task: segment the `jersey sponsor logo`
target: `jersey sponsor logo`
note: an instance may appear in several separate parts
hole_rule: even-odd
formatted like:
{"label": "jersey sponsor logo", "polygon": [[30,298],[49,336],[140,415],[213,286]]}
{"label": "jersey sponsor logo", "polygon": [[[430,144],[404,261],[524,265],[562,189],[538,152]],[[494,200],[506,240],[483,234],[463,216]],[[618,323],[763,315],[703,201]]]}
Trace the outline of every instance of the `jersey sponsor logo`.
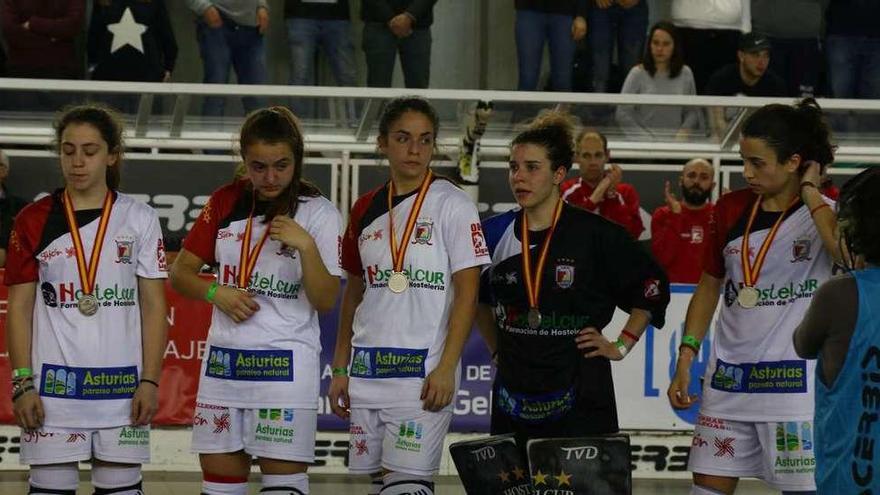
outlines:
{"label": "jersey sponsor logo", "polygon": [[803,238],[793,241],[792,250],[792,258],[789,262],[793,263],[813,260],[810,256],[812,245],[812,240],[808,238]]}
{"label": "jersey sponsor logo", "polygon": [[61,250],[56,248],[50,248],[52,249],[47,249],[40,253],[36,258],[44,265],[48,264],[50,261],[56,257],[63,255],[65,253]]}
{"label": "jersey sponsor logo", "polygon": [[599,452],[597,446],[583,446],[581,447],[562,447],[561,449],[565,454],[566,460],[586,460],[598,458]]}
{"label": "jersey sponsor logo", "polygon": [[861,359],[858,361],[861,369],[861,399],[859,419],[857,434],[853,442],[851,466],[850,470],[854,486],[865,487],[870,486],[874,480],[876,463],[875,450],[877,434],[875,429],[871,431],[871,423],[877,420],[877,411],[880,407],[880,353],[880,347],[871,344],[861,355]]}
{"label": "jersey sponsor logo", "polygon": [[568,289],[573,285],[575,272],[575,268],[573,264],[559,264],[556,266],[555,279],[557,286],[563,289]]}
{"label": "jersey sponsor logo", "polygon": [[430,218],[418,218],[415,226],[413,238],[411,244],[434,245],[431,241],[433,232],[433,220]]}
{"label": "jersey sponsor logo", "polygon": [[542,423],[558,419],[568,413],[573,407],[575,399],[575,393],[573,388],[542,394],[531,394],[519,393],[508,390],[502,384],[497,387],[498,406],[506,415],[526,423]]}
{"label": "jersey sponsor logo", "polygon": [[150,430],[147,428],[142,428],[125,426],[120,429],[118,437],[118,446],[149,446]]}
{"label": "jersey sponsor logo", "polygon": [[287,423],[292,423],[294,419],[294,409],[258,409],[258,418],[262,420],[279,421]]}
{"label": "jersey sponsor logo", "polygon": [[382,348],[367,348],[355,347],[350,373],[352,377],[381,379],[388,378],[407,378],[412,377],[425,378],[425,365],[428,349],[413,349],[380,347]]}
{"label": "jersey sponsor logo", "polygon": [[41,379],[40,396],[65,399],[97,400],[127,399],[132,397],[138,385],[138,376],[137,367],[133,366],[123,367],[69,367],[44,363],[41,372]]}
{"label": "jersey sponsor logo", "polygon": [[470,230],[471,228],[471,237],[475,256],[479,257],[484,256],[489,256],[489,251],[482,228],[481,222],[471,223]]}
{"label": "jersey sponsor logo", "polygon": [[509,306],[498,304],[495,311],[496,320],[500,328],[512,333],[528,335],[536,335],[554,337],[562,337],[575,336],[590,323],[591,319],[589,315],[573,315],[559,314],[555,312],[543,312],[539,328],[532,329],[528,322],[528,311],[518,306]]}
{"label": "jersey sponsor logo", "polygon": [[358,240],[360,245],[361,245],[369,241],[379,241],[383,239],[383,229],[379,228],[371,232],[364,232],[360,235]]}
{"label": "jersey sponsor logo", "polygon": [[134,248],[134,239],[130,237],[118,237],[114,239],[116,246],[116,258],[115,263],[120,264],[131,264]]}
{"label": "jersey sponsor logo", "polygon": [[[445,277],[445,273],[438,271],[432,271],[419,268],[415,268],[411,265],[404,268],[403,272],[409,280],[409,288],[422,289],[437,290],[446,291]],[[366,267],[364,271],[366,280],[371,288],[382,288],[386,287],[392,272],[392,268],[380,269],[378,264],[374,264]]]}
{"label": "jersey sponsor logo", "polygon": [[[279,299],[284,299],[289,300],[298,298],[302,283],[298,281],[286,280],[275,274],[266,274],[259,271],[255,271],[248,282],[248,289],[254,294]],[[221,282],[224,285],[236,286],[238,267],[233,265],[222,265],[219,272],[222,274]]]}
{"label": "jersey sponsor logo", "polygon": [[718,359],[716,365],[716,369],[712,376],[711,383],[712,388],[720,391],[736,393],[805,393],[807,389],[807,381],[806,360],[792,360],[734,364]]}
{"label": "jersey sponsor logo", "polygon": [[224,432],[229,432],[231,428],[231,424],[230,413],[227,411],[218,416],[219,415],[214,414],[212,419],[214,427],[212,431],[215,434],[220,434]]}
{"label": "jersey sponsor logo", "polygon": [[[44,302],[47,306],[65,309],[77,309],[77,302],[83,293],[78,283],[68,282],[58,284],[57,288],[50,283],[44,282],[41,286]],[[95,285],[93,293],[101,305],[105,307],[124,307],[136,305],[136,289],[132,287],[124,287],[117,283],[110,286]]]}
{"label": "jersey sponsor logo", "polygon": [[[260,409],[257,414],[259,418],[255,427],[255,439],[267,442],[292,444],[294,437],[294,429],[291,425],[286,427],[284,423],[292,424],[294,419],[294,409]],[[275,424],[264,424],[263,421],[273,421]]]}
{"label": "jersey sponsor logo", "polygon": [[726,457],[735,458],[735,437],[726,437],[724,438],[714,437],[714,446],[716,450],[714,454],[715,457],[723,458]]}
{"label": "jersey sponsor logo", "polygon": [[399,450],[403,450],[411,452],[420,452],[422,445],[423,425],[421,422],[411,421],[400,423],[397,439],[395,443],[395,448]]}
{"label": "jersey sponsor logo", "polygon": [[776,437],[774,458],[774,473],[781,474],[814,473],[816,462],[813,447],[812,422],[806,421],[802,422],[793,422],[777,423],[775,430]]}
{"label": "jersey sponsor logo", "polygon": [[[757,307],[766,306],[783,306],[804,298],[811,298],[818,286],[818,279],[806,279],[808,280],[790,282],[786,284],[777,285],[774,283],[769,286],[755,286],[759,293],[759,297]],[[744,285],[742,282],[737,283],[729,279],[725,285],[724,296],[725,305],[729,307],[733,306],[736,302],[739,291]]]}
{"label": "jersey sponsor logo", "polygon": [[167,272],[167,261],[165,247],[163,238],[160,237],[157,242],[157,263],[159,271]]}
{"label": "jersey sponsor logo", "polygon": [[704,237],[704,231],[703,226],[699,225],[692,225],[690,233],[690,244],[702,244]]}
{"label": "jersey sponsor logo", "polygon": [[293,354],[292,350],[253,350],[224,348],[210,345],[209,354],[209,360],[206,367],[205,376],[221,379],[244,381],[294,381]]}
{"label": "jersey sponsor logo", "polygon": [[219,240],[223,240],[231,238],[232,238],[236,235],[229,229],[221,229],[219,230],[218,230],[216,239]]}

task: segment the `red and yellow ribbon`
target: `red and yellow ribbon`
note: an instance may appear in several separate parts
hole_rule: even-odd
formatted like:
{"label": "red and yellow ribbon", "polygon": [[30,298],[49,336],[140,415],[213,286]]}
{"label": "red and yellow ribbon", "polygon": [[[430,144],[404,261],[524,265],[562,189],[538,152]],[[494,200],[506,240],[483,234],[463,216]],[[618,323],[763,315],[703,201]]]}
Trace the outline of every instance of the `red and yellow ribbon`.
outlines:
{"label": "red and yellow ribbon", "polygon": [[530,309],[537,309],[541,285],[542,276],[549,248],[550,242],[561,214],[563,202],[561,199],[557,203],[553,216],[553,219],[540,249],[536,270],[533,276],[530,250],[529,233],[527,216],[523,209],[521,224],[522,268],[529,305]]}
{"label": "red and yellow ribbon", "polygon": [[98,227],[88,264],[86,262],[83,244],[76,220],[71,197],[65,188],[62,198],[62,202],[66,220],[73,244],[81,286],[84,295],[88,295],[93,293],[103,244],[112,209],[113,197],[112,192],[108,190],[105,196]]}
{"label": "red and yellow ribbon", "polygon": [[763,197],[758,197],[753,206],[742,238],[741,255],[741,260],[745,286],[752,287],[757,283],[761,269],[763,265],[771,244],[777,233],[787,212],[799,201],[797,196],[791,202],[780,214],[767,236],[762,243],[756,255],[754,264],[750,264],[749,257],[749,237],[751,229],[761,203]]}
{"label": "red and yellow ribbon", "polygon": [[433,172],[428,170],[413,204],[410,211],[402,238],[398,247],[397,241],[394,230],[393,209],[392,198],[394,194],[394,186],[393,181],[389,183],[387,200],[388,206],[390,240],[389,238],[394,272],[402,272],[406,252],[408,245],[408,240],[412,233],[420,210],[423,204],[433,176]]}

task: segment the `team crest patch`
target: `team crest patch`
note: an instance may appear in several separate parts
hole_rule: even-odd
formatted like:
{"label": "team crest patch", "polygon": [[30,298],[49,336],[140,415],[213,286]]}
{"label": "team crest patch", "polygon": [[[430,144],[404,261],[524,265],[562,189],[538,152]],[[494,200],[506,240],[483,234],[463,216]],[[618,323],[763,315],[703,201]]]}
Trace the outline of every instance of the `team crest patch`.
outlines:
{"label": "team crest patch", "polygon": [[412,244],[432,245],[431,239],[433,232],[433,222],[431,218],[419,218],[416,223],[414,237]]}
{"label": "team crest patch", "polygon": [[704,231],[702,225],[693,225],[691,228],[691,233],[690,244],[702,244],[704,237]]}
{"label": "team crest patch", "polygon": [[806,261],[810,261],[811,259],[810,254],[812,246],[812,240],[808,238],[804,238],[793,241],[792,250],[792,259],[789,261],[792,263]]}
{"label": "team crest patch", "polygon": [[660,286],[660,281],[655,279],[645,280],[644,287],[644,297],[649,300],[655,300],[660,297],[661,293]]}
{"label": "team crest patch", "polygon": [[563,289],[569,289],[573,284],[575,271],[575,267],[573,265],[565,264],[556,265],[555,279],[558,286]]}
{"label": "team crest patch", "polygon": [[129,238],[119,238],[115,239],[116,245],[116,263],[132,264],[132,259],[133,247],[134,241]]}
{"label": "team crest patch", "polygon": [[160,237],[157,243],[157,262],[159,271],[166,272],[168,271],[166,253],[164,245],[164,240]]}

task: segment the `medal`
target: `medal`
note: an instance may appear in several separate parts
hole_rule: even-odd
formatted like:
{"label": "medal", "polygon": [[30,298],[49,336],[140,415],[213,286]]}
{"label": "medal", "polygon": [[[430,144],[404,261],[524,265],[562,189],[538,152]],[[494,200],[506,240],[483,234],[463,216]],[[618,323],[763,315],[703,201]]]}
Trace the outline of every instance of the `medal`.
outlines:
{"label": "medal", "polygon": [[84,294],[77,300],[77,307],[80,313],[86,316],[92,316],[97,313],[99,306],[97,298],[92,294]]}
{"label": "medal", "polygon": [[252,236],[253,222],[256,201],[254,197],[251,211],[247,220],[240,250],[240,260],[237,281],[237,288],[245,292],[249,292],[248,288],[250,279],[255,267],[256,262],[268,236],[270,230],[268,225],[255,246],[251,249],[251,240]]}
{"label": "medal", "polygon": [[745,286],[741,288],[739,293],[737,297],[737,301],[740,306],[746,309],[750,309],[755,307],[759,299],[759,291],[753,287]]}
{"label": "medal", "polygon": [[530,308],[528,312],[527,318],[528,320],[528,324],[531,329],[536,329],[540,327],[542,319],[542,316],[540,312],[537,308]]}
{"label": "medal", "polygon": [[788,206],[782,211],[762,243],[756,255],[754,265],[749,262],[749,237],[752,226],[763,197],[758,196],[753,206],[743,234],[741,248],[741,259],[744,281],[737,296],[737,302],[743,309],[751,309],[757,306],[760,298],[760,293],[755,287],[768,252],[770,247],[787,212],[798,201],[798,197],[794,198]]}
{"label": "medal", "polygon": [[393,181],[389,182],[387,199],[389,222],[389,239],[393,268],[388,280],[388,287],[391,292],[398,294],[405,292],[409,286],[409,280],[403,270],[403,265],[407,248],[415,225],[418,214],[423,204],[434,173],[429,169],[412,204],[399,247],[394,230],[393,207],[392,200],[394,192],[394,186]]}
{"label": "medal", "polygon": [[409,284],[409,280],[403,272],[392,272],[388,280],[388,287],[393,293],[398,294],[402,293],[407,289]]}
{"label": "medal", "polygon": [[94,242],[88,263],[86,263],[84,248],[75,216],[72,201],[66,188],[63,193],[62,200],[66,222],[72,239],[81,286],[81,294],[77,299],[77,308],[81,314],[88,317],[96,314],[100,306],[97,296],[93,295],[98,267],[105,236],[112,208],[113,198],[112,192],[108,190],[105,197]]}
{"label": "medal", "polygon": [[542,277],[551,239],[561,214],[563,201],[559,199],[553,215],[553,219],[540,249],[536,270],[533,275],[532,268],[527,215],[523,209],[521,223],[522,269],[529,306],[527,322],[531,329],[536,329],[540,327],[542,318],[539,308],[539,298]]}

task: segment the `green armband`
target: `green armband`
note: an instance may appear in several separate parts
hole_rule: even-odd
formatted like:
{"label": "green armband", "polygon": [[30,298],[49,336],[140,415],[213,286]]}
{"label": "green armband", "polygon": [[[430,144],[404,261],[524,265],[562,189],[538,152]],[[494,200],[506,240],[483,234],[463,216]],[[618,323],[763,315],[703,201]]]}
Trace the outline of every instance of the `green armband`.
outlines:
{"label": "green armband", "polygon": [[701,346],[701,341],[693,336],[689,335],[684,335],[681,342],[681,346],[685,346],[691,348],[695,354],[698,354]]}
{"label": "green armband", "polygon": [[23,378],[32,377],[33,375],[32,369],[28,368],[17,368],[13,370],[13,378],[16,379]]}
{"label": "green armband", "polygon": [[337,376],[347,376],[348,374],[348,369],[345,367],[333,367],[332,370],[332,376],[336,377]]}
{"label": "green armband", "polygon": [[215,280],[209,287],[205,295],[205,300],[213,305],[216,293],[218,289],[219,285]]}

